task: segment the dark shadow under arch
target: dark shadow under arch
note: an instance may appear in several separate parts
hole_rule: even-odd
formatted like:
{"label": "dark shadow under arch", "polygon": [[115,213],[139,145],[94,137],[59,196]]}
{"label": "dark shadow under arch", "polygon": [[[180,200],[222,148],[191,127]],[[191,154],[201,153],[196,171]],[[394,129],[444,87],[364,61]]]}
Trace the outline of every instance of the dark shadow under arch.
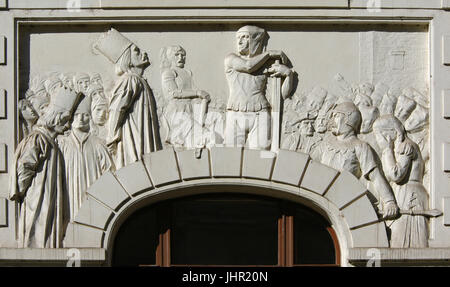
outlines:
{"label": "dark shadow under arch", "polygon": [[[324,264],[331,265],[338,265],[340,259],[339,244],[329,221],[312,209],[301,204],[264,195],[271,191],[262,188],[230,186],[205,186],[205,193],[165,200],[142,207],[130,215],[120,226],[113,241],[111,264],[115,266],[212,266],[283,266]],[[241,188],[246,188],[246,194],[239,193]],[[231,188],[234,192],[221,192]]]}

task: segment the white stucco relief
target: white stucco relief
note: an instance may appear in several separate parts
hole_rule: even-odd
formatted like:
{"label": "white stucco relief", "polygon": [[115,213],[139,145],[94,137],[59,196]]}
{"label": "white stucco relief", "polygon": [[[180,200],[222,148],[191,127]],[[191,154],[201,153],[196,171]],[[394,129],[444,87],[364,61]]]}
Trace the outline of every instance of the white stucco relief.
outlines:
{"label": "white stucco relief", "polygon": [[[62,235],[46,235],[35,244],[31,235],[23,233],[28,239],[20,237],[22,231],[38,223],[34,221],[21,224],[27,204],[41,204],[31,194],[59,192],[67,205],[58,205],[62,214],[68,214],[58,227],[58,231],[74,220],[87,197],[86,191],[103,175],[115,172],[144,160],[144,155],[174,147],[178,151],[195,150],[195,160],[200,160],[213,149],[242,147],[279,152],[279,148],[308,155],[315,161],[356,177],[368,191],[368,197],[378,215],[378,221],[387,221],[387,228],[392,230],[391,247],[428,247],[428,217],[441,215],[429,208],[429,96],[409,86],[393,88],[382,82],[348,83],[342,72],[329,80],[335,88],[330,91],[317,85],[308,91],[294,87],[295,72],[283,50],[266,50],[268,32],[259,27],[246,25],[236,32],[236,50],[223,58],[225,73],[221,76],[229,88],[227,104],[213,91],[196,87],[193,72],[186,67],[191,53],[178,44],[161,47],[159,72],[162,91],[155,91],[144,76],[144,70],[152,67],[147,53],[115,29],[108,31],[93,44],[97,52],[111,63],[111,74],[116,74],[112,89],[106,89],[102,79],[112,76],[94,71],[81,71],[70,73],[51,72],[33,78],[23,99],[19,103],[21,134],[22,140],[16,151],[15,165],[12,169],[11,199],[21,204],[18,226],[19,241],[23,247],[59,247]],[[39,147],[52,146],[51,151],[39,151],[28,143],[41,132],[49,130],[43,121],[48,118],[53,95],[72,90],[85,98],[78,106],[74,101],[69,114],[60,122],[61,128],[52,132]],[[38,164],[49,166],[47,181],[39,181]],[[402,70],[401,53],[394,53],[395,63],[393,68]],[[41,212],[47,213],[56,206],[50,203],[42,205]],[[38,224],[42,230],[53,230],[49,223]],[[34,158],[26,148],[41,155]],[[57,168],[65,171],[55,176]],[[386,119],[396,124],[385,124]],[[25,162],[34,159],[33,165]]]}

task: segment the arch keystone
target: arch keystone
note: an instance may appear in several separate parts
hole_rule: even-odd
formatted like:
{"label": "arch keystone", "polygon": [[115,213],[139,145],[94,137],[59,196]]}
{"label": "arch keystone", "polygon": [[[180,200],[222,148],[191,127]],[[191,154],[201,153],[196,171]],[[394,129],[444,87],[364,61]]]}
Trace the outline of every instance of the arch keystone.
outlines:
{"label": "arch keystone", "polygon": [[179,151],[175,154],[177,154],[178,162],[180,169],[181,176],[183,180],[187,180],[212,177],[211,176],[210,170],[209,151],[207,148],[202,150],[200,158],[197,158],[194,149],[190,150]]}
{"label": "arch keystone", "polygon": [[212,177],[240,177],[241,173],[241,169],[242,157],[243,148],[235,147],[212,147],[210,151],[212,170]]}

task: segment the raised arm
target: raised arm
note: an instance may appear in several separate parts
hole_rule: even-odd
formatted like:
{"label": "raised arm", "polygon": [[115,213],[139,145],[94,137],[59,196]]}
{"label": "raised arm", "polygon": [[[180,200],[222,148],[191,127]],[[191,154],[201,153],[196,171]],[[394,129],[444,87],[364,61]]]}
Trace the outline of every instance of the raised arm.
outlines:
{"label": "raised arm", "polygon": [[413,155],[413,151],[411,146],[402,146],[403,151],[396,157],[393,148],[385,148],[382,153],[382,157],[383,169],[388,179],[396,183],[403,181],[408,172],[410,167],[412,163]]}
{"label": "raised arm", "polygon": [[175,81],[176,77],[176,72],[170,69],[167,69],[162,72],[162,88],[164,95],[170,99],[189,99],[203,97],[205,92],[199,90],[193,89],[180,89]]}
{"label": "raised arm", "polygon": [[267,60],[271,58],[269,52],[264,52],[261,54],[257,55],[250,58],[243,58],[233,53],[228,55],[225,59],[225,71],[231,70],[235,70],[240,72],[249,73],[253,73],[259,69],[265,64]]}

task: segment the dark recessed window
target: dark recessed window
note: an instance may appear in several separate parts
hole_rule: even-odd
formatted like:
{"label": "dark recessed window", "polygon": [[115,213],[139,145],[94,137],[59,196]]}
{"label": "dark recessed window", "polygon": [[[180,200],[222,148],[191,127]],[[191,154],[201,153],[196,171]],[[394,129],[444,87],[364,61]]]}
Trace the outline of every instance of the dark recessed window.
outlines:
{"label": "dark recessed window", "polygon": [[181,266],[204,265],[229,266],[237,265],[262,266],[339,265],[339,249],[334,232],[330,225],[322,216],[308,208],[298,204],[261,196],[219,194],[211,195],[194,196],[163,202],[145,207],[131,215],[121,226],[115,238],[112,264],[119,266]]}

